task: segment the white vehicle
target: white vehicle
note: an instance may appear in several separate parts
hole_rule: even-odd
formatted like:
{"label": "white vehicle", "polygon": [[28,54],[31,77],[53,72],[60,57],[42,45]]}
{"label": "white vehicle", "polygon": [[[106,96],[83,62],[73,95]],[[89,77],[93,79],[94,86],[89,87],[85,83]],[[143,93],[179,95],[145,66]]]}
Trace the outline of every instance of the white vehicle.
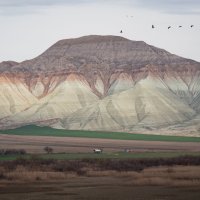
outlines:
{"label": "white vehicle", "polygon": [[103,150],[101,149],[93,149],[93,152],[96,153],[102,153]]}

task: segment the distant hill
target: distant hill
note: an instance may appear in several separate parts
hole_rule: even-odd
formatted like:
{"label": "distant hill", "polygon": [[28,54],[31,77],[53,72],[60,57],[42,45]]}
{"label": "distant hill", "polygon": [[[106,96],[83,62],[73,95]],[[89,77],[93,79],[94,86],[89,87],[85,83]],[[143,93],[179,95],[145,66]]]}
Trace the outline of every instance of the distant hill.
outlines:
{"label": "distant hill", "polygon": [[48,49],[42,54],[34,59],[18,63],[12,61],[0,63],[0,129],[7,129],[32,124],[70,130],[85,130],[123,132],[133,132],[151,134],[159,134],[187,136],[200,136],[200,63],[171,54],[164,50],[149,45],[142,41],[132,41],[122,37],[116,36],[98,36],[94,35],[73,39],[68,39],[59,41]]}

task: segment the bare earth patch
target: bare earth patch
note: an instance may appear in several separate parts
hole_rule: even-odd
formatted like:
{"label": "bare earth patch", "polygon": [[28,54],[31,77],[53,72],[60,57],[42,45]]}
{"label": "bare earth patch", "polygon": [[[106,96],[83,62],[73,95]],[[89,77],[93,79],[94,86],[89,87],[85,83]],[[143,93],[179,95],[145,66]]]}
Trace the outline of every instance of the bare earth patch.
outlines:
{"label": "bare earth patch", "polygon": [[6,135],[0,134],[0,147],[3,148],[25,149],[29,153],[43,153],[44,146],[50,146],[54,148],[54,152],[67,152],[71,153],[84,152],[91,152],[93,148],[99,147],[103,148],[107,152],[118,152],[125,149],[132,149],[136,151],[179,151],[196,152],[200,152],[200,147],[199,143],[191,142],[169,142],[149,141],[145,141],[123,140],[101,139],[91,138],[84,138],[62,137],[36,136],[28,136]]}

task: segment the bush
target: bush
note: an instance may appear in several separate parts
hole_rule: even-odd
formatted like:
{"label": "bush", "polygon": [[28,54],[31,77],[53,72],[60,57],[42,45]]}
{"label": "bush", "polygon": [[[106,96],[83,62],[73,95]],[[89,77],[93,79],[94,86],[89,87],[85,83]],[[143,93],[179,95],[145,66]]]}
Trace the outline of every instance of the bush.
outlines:
{"label": "bush", "polygon": [[25,155],[26,153],[27,152],[23,149],[0,149],[0,155]]}
{"label": "bush", "polygon": [[190,166],[200,166],[200,157],[186,156],[185,157],[169,158],[161,158],[157,159],[157,158],[151,159],[153,158],[145,159],[129,159],[125,160],[107,159],[94,159],[72,160],[60,160],[46,159],[42,159],[38,157],[33,157],[29,159],[21,158],[14,161],[0,161],[0,166],[3,171],[0,171],[0,179],[4,178],[4,170],[7,172],[11,172],[15,170],[18,166],[22,166],[28,170],[36,171],[49,172],[74,172],[79,175],[84,175],[87,171],[84,170],[107,171],[114,171],[112,170],[123,172],[134,171],[139,172],[146,168],[162,166],[166,166],[170,169],[171,166],[179,165]]}
{"label": "bush", "polygon": [[6,179],[6,177],[3,172],[0,172],[0,181],[2,179]]}
{"label": "bush", "polygon": [[49,154],[52,153],[53,153],[53,148],[46,146],[44,149],[45,152]]}

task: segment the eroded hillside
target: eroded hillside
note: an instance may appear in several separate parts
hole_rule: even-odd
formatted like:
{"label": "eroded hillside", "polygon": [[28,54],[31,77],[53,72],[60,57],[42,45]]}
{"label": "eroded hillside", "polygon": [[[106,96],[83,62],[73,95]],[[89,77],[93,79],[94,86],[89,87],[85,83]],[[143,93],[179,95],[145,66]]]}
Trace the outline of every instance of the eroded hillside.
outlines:
{"label": "eroded hillside", "polygon": [[200,109],[200,63],[173,55],[164,50],[149,45],[141,41],[131,41],[121,37],[113,36],[87,36],[76,39],[62,40],[56,43],[41,55],[31,60],[20,63],[11,62],[6,62],[0,63],[0,125],[1,129],[19,126],[29,124],[48,125],[57,128],[72,129],[118,131],[154,133],[164,129],[161,133],[181,135],[189,135],[200,136],[200,125],[198,125]]}

